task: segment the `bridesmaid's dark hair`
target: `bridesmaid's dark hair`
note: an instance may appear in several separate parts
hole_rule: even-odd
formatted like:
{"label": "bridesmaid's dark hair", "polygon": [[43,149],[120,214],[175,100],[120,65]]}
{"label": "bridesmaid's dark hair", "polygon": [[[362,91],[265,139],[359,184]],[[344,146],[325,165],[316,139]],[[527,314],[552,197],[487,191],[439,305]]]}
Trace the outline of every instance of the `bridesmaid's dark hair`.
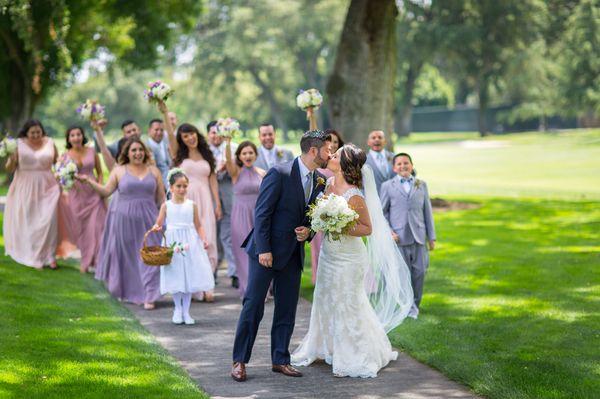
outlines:
{"label": "bridesmaid's dark hair", "polygon": [[128,154],[130,148],[135,142],[141,145],[145,154],[144,157],[143,163],[146,164],[150,161],[151,157],[148,149],[142,140],[138,136],[133,136],[126,140],[119,154],[118,159],[118,165],[125,165],[130,163],[130,160]]}
{"label": "bridesmaid's dark hair", "polygon": [[65,134],[66,138],[66,149],[71,149],[72,145],[69,140],[69,136],[71,131],[77,129],[81,131],[83,137],[82,144],[83,145],[87,144],[88,140],[88,139],[83,128],[84,127],[82,127],[78,125],[72,125],[67,129]]}
{"label": "bridesmaid's dark hair", "polygon": [[343,138],[342,140],[342,138],[340,133],[334,129],[328,129],[324,130],[324,132],[327,136],[332,137],[330,136],[334,135],[337,137],[338,141],[338,149],[345,145]]}
{"label": "bridesmaid's dark hair", "polygon": [[213,154],[209,147],[205,137],[202,135],[194,125],[187,123],[183,123],[178,128],[176,138],[178,145],[178,150],[174,162],[175,166],[179,166],[183,161],[189,157],[189,150],[183,141],[182,136],[183,133],[195,133],[197,137],[197,148],[203,157],[210,165],[211,174],[215,172],[216,168],[216,162]]}
{"label": "bridesmaid's dark hair", "polygon": [[241,153],[243,149],[250,146],[258,157],[258,151],[256,145],[250,141],[243,141],[238,147],[235,153],[235,157],[236,157],[235,161],[238,166],[241,167],[243,166],[243,163],[240,158]]}
{"label": "bridesmaid's dark hair", "polygon": [[19,139],[20,138],[25,138],[27,137],[27,133],[31,127],[38,126],[39,126],[42,131],[43,135],[43,136],[47,136],[47,134],[42,124],[39,120],[35,119],[28,119],[24,124],[20,130],[18,134]]}
{"label": "bridesmaid's dark hair", "polygon": [[367,157],[366,153],[361,149],[350,143],[345,145],[341,149],[340,164],[343,176],[347,183],[357,186],[358,188],[362,188],[362,166],[365,164]]}

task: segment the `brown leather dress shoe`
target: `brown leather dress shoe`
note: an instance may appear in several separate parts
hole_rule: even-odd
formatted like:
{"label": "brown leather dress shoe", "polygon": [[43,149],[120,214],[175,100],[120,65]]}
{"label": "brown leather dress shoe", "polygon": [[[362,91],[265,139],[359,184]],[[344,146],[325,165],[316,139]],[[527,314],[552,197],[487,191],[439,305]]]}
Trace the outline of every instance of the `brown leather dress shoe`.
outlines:
{"label": "brown leather dress shoe", "polygon": [[240,362],[234,362],[232,367],[231,376],[234,380],[238,382],[242,382],[246,381],[247,377],[246,373],[245,364]]}
{"label": "brown leather dress shoe", "polygon": [[302,377],[302,373],[287,363],[286,365],[272,365],[272,371],[275,372],[281,373],[287,376],[294,377]]}

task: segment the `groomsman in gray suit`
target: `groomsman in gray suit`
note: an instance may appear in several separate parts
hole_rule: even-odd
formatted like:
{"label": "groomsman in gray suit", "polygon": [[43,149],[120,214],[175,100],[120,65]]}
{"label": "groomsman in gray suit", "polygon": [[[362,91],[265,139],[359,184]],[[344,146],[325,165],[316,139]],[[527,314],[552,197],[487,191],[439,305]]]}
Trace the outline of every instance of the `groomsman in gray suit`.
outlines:
{"label": "groomsman in gray suit", "polygon": [[416,320],[419,313],[419,308],[423,292],[424,277],[429,264],[428,244],[430,250],[434,250],[436,239],[432,209],[427,187],[425,182],[413,176],[413,164],[410,155],[405,153],[399,153],[393,157],[393,170],[397,175],[382,184],[380,196],[384,214],[390,225],[392,235],[398,246],[403,257],[409,268],[411,275],[411,281],[414,293],[414,303],[408,315]]}
{"label": "groomsman in gray suit", "polygon": [[152,153],[156,166],[160,170],[165,188],[170,187],[167,181],[167,177],[171,164],[171,158],[169,153],[168,138],[163,129],[163,121],[160,119],[154,119],[149,122],[147,144]]}
{"label": "groomsman in gray suit", "polygon": [[269,123],[262,123],[259,128],[259,138],[261,145],[258,149],[258,156],[254,166],[262,169],[267,170],[276,165],[294,160],[294,156],[291,151],[281,148],[275,145],[276,134],[274,126]]}
{"label": "groomsman in gray suit", "polygon": [[[222,216],[221,220],[217,221],[217,226],[219,241],[219,258],[225,257],[227,261],[227,274],[230,278],[232,287],[239,288],[239,282],[236,273],[235,259],[232,251],[231,234],[231,214],[233,202],[233,191],[232,180],[225,167],[226,159],[225,151],[226,143],[221,136],[218,135],[216,125],[218,121],[211,121],[207,126],[207,133],[209,146],[214,156],[217,170],[217,177],[222,210]],[[234,154],[237,147],[238,146],[232,143],[232,151]]]}
{"label": "groomsman in gray suit", "polygon": [[392,162],[393,154],[385,149],[386,141],[384,132],[380,130],[374,130],[369,133],[367,144],[370,148],[367,158],[366,164],[370,166],[374,172],[374,176],[378,193],[380,193],[382,183],[394,177],[395,174],[392,168]]}

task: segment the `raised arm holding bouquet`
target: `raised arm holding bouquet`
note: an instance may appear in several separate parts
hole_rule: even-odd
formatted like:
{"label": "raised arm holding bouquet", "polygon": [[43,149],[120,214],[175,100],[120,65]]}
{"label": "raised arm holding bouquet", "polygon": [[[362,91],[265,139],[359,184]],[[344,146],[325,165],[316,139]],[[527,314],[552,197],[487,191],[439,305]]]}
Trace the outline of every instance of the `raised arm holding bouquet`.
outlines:
{"label": "raised arm holding bouquet", "polygon": [[318,130],[315,112],[322,104],[323,100],[322,96],[318,90],[313,88],[313,89],[304,90],[300,90],[298,95],[296,99],[297,106],[306,112],[309,123],[309,130]]}

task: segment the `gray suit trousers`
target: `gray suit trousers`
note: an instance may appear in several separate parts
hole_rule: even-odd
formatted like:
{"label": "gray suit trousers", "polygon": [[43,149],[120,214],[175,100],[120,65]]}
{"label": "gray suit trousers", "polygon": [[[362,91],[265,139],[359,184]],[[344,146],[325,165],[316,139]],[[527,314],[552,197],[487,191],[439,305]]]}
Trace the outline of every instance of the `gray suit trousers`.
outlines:
{"label": "gray suit trousers", "polygon": [[429,265],[429,255],[427,247],[423,245],[415,243],[416,244],[404,245],[397,245],[404,259],[408,266],[411,276],[411,283],[413,288],[415,305],[419,308],[423,293],[424,279],[426,271]]}
{"label": "gray suit trousers", "polygon": [[227,176],[219,181],[219,193],[221,200],[223,217],[217,224],[219,255],[219,260],[224,257],[227,262],[227,275],[231,277],[236,275],[236,269],[235,260],[232,249],[231,236],[231,215],[233,199],[232,191],[233,189],[231,179]]}

